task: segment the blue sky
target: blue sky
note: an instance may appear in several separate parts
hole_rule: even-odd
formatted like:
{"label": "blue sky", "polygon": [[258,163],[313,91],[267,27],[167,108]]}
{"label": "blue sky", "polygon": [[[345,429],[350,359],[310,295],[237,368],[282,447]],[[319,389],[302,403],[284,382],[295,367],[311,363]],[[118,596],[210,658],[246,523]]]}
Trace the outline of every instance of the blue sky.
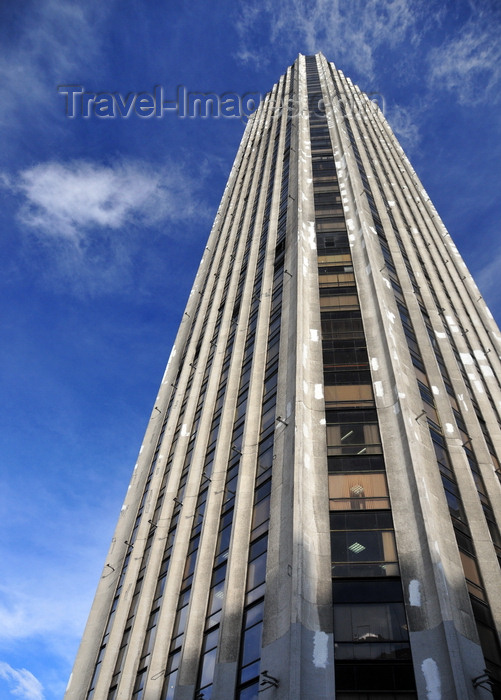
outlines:
{"label": "blue sky", "polygon": [[179,84],[189,92],[266,93],[299,53],[322,52],[366,91],[382,94],[385,112],[498,321],[501,317],[501,299],[497,283],[501,260],[499,180],[501,173],[501,10],[498,1],[340,0],[178,3],[132,0],[72,2],[65,0],[3,0],[0,9],[0,122],[3,134],[0,161],[1,229],[2,402],[1,453],[0,698],[56,700],[62,697],[136,456],[178,325],[245,124],[241,118],[180,118],[173,109],[147,118],[132,110],[128,118],[66,116],[61,85],[77,85],[88,93],[149,93],[162,85],[165,99],[174,101]]}

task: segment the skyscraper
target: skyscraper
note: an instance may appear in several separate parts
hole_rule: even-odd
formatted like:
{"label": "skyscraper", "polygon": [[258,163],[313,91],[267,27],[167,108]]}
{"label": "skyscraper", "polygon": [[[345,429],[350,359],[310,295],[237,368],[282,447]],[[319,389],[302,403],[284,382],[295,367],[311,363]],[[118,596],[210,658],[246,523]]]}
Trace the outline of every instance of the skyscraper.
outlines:
{"label": "skyscraper", "polygon": [[298,58],[272,89],[248,123],[216,217],[149,422],[68,687],[66,700],[250,700],[254,699],[337,700],[484,699],[501,696],[501,533],[501,398],[500,333],[450,237],[377,105],[320,54]]}

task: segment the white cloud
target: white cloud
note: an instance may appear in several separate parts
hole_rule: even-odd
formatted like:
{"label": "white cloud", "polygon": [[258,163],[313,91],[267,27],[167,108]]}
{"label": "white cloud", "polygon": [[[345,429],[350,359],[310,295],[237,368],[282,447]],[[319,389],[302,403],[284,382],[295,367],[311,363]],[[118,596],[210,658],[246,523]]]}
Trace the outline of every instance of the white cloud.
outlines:
{"label": "white cloud", "polygon": [[385,115],[399,141],[406,152],[411,153],[416,149],[420,141],[420,135],[418,125],[417,127],[418,120],[411,110],[401,105],[390,105],[386,110]]}
{"label": "white cloud", "polygon": [[[100,570],[103,566],[121,496],[121,489],[112,485],[108,494],[102,499],[90,498],[97,480],[89,473],[87,486],[82,481],[80,498],[70,500],[71,505],[62,506],[53,484],[42,486],[32,482],[32,491],[10,515],[16,524],[10,537],[10,547],[0,546],[0,554],[3,564],[3,575],[0,587],[0,650],[11,650],[21,643],[28,649],[35,643],[71,666],[89,611]],[[31,527],[34,521],[42,523],[39,529]],[[13,548],[12,541],[19,545]]]}
{"label": "white cloud", "polygon": [[161,167],[143,161],[121,159],[109,165],[83,160],[65,162],[49,161],[21,171],[13,176],[0,176],[0,183],[19,199],[17,216],[22,234],[19,241],[28,264],[37,266],[51,286],[62,284],[80,295],[84,295],[128,289],[133,283],[135,263],[140,263],[145,235],[150,236],[150,246],[161,236],[177,236],[182,223],[184,237],[192,236],[195,229],[188,226],[189,222],[208,222],[211,211],[200,196],[205,180],[204,165],[199,165],[195,178],[187,176],[178,166],[164,163]]}
{"label": "white cloud", "polygon": [[464,26],[461,34],[449,38],[439,47],[429,53],[429,80],[432,87],[436,88],[441,87],[454,94],[460,104],[478,104],[486,101],[497,102],[501,93],[501,43],[499,39],[499,23],[492,17],[476,12],[475,17]]}
{"label": "white cloud", "polygon": [[142,162],[132,161],[121,161],[109,166],[80,160],[67,163],[49,162],[21,171],[11,184],[11,188],[23,195],[24,201],[19,213],[22,223],[49,237],[60,237],[72,240],[76,243],[81,242],[91,228],[117,229],[133,222],[153,223],[166,219],[175,220],[190,218],[197,210],[197,203],[194,198],[195,183],[174,168],[158,168]]}
{"label": "white cloud", "polygon": [[252,50],[253,32],[263,33],[263,25],[268,25],[271,46],[301,46],[311,54],[322,50],[328,57],[332,56],[344,66],[354,69],[367,78],[374,78],[375,52],[382,46],[393,48],[407,39],[415,45],[420,41],[422,20],[429,9],[409,0],[354,0],[343,3],[330,0],[316,0],[307,3],[302,0],[268,0],[258,5],[246,5],[242,11],[237,26],[241,39],[242,47],[238,57],[247,62],[256,54]]}
{"label": "white cloud", "polygon": [[34,111],[34,103],[38,105],[37,119],[41,118],[41,111],[48,102],[47,96],[52,95],[58,83],[65,83],[69,76],[84,65],[89,70],[98,70],[100,51],[100,28],[111,10],[112,3],[101,3],[95,0],[82,4],[69,3],[63,0],[42,0],[30,6],[30,11],[25,13],[15,42],[5,41],[0,61],[0,123],[11,126],[16,117],[28,115],[32,118]]}
{"label": "white cloud", "polygon": [[8,681],[11,686],[10,694],[26,700],[43,700],[44,696],[43,687],[36,677],[29,671],[25,669],[15,669],[5,662],[0,662],[0,677]]}
{"label": "white cloud", "polygon": [[246,47],[241,49],[235,53],[235,58],[243,64],[253,64],[255,68],[260,69],[266,67],[270,62],[268,58],[264,56],[262,51],[258,50],[254,51],[248,47]]}
{"label": "white cloud", "polygon": [[501,302],[499,299],[499,272],[501,268],[501,249],[492,251],[490,262],[486,263],[482,268],[474,271],[475,280],[479,288],[486,299],[487,303],[491,306],[491,311],[497,316],[500,311]]}
{"label": "white cloud", "polygon": [[[88,610],[88,605],[79,606],[79,601],[73,597],[72,593],[67,593],[63,596],[60,591],[54,590],[54,582],[46,581],[47,573],[44,569],[40,578],[42,579],[40,589],[37,593],[15,590],[14,580],[9,587],[0,586],[0,620],[2,627],[0,638],[2,643],[6,640],[16,640],[33,638],[38,635],[43,635],[46,643],[58,645],[54,638],[61,633],[66,641],[72,636],[76,637]],[[68,617],[68,609],[72,609],[72,617]],[[66,575],[67,582],[71,584],[71,578]],[[35,586],[35,581],[33,577],[30,582]],[[56,567],[53,560],[48,563]],[[66,607],[75,604],[75,608]],[[94,570],[98,570],[98,564]],[[58,575],[65,572],[57,572]],[[54,570],[53,576],[57,575]]]}

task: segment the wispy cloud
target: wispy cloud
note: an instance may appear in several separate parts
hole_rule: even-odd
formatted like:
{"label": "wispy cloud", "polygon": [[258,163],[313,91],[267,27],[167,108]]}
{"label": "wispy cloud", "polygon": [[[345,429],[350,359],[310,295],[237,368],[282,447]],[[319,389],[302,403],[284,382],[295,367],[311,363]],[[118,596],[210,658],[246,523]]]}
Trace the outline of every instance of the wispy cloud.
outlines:
{"label": "wispy cloud", "polygon": [[174,231],[179,223],[195,219],[202,221],[209,216],[209,211],[199,194],[205,178],[202,171],[198,171],[197,178],[189,176],[178,166],[170,164],[156,165],[136,160],[121,159],[108,165],[84,160],[65,162],[49,161],[21,171],[13,176],[3,175],[3,184],[19,201],[17,217],[24,235],[23,243],[26,255],[35,250],[49,259],[51,268],[57,268],[57,274],[84,291],[101,291],[115,289],[117,284],[126,285],[128,273],[140,248],[139,232],[149,231],[151,235],[168,235],[170,228]]}
{"label": "wispy cloud", "polygon": [[392,128],[406,152],[412,154],[420,143],[420,134],[417,120],[414,111],[401,105],[395,104],[387,106],[385,115]]}
{"label": "wispy cloud", "polygon": [[[96,489],[96,479],[90,474],[88,484],[81,483],[81,498],[73,496],[70,488],[65,492],[69,505],[62,508],[57,503],[58,495],[53,485],[37,484],[36,493],[26,495],[12,515],[15,525],[11,526],[10,546],[0,546],[3,565],[3,575],[0,587],[0,648],[4,657],[20,646],[53,654],[69,666],[73,660],[78,640],[82,632],[95,588],[97,576],[104,562],[108,542],[103,542],[103,532],[111,534],[115,518],[114,512],[119,501],[118,489],[112,484],[107,495],[99,499],[90,496]],[[35,521],[44,524],[39,530],[28,527]],[[12,542],[17,542],[19,546],[12,548]],[[13,492],[7,484],[7,490]]]}
{"label": "wispy cloud", "polygon": [[43,686],[31,672],[25,669],[15,669],[8,664],[0,661],[0,677],[7,681],[11,687],[10,694],[25,700],[44,700]]}
{"label": "wispy cloud", "polygon": [[426,8],[410,0],[355,0],[345,3],[329,0],[314,0],[308,3],[301,0],[268,0],[257,5],[246,5],[242,11],[237,26],[241,40],[240,59],[249,62],[254,56],[261,61],[252,49],[254,32],[268,31],[271,39],[270,46],[302,46],[304,50],[312,53],[322,51],[349,68],[356,69],[359,74],[370,79],[374,78],[376,52],[382,46],[394,48],[406,39],[415,45],[419,42],[421,34],[419,30],[420,23],[424,17]]}
{"label": "wispy cloud", "polygon": [[[40,575],[36,577],[25,574],[35,588],[40,581],[40,587],[36,594],[28,590],[27,585],[23,585],[24,591],[20,589],[19,582],[11,581],[9,585],[0,587],[0,619],[2,626],[0,641],[4,647],[6,641],[24,640],[42,635],[47,646],[63,646],[65,640],[76,638],[83,626],[88,609],[88,601],[81,602],[74,591],[62,593],[61,581],[72,584],[72,577],[68,574],[64,575],[64,570],[57,571],[57,559],[48,559],[47,565],[41,564]],[[90,564],[94,566],[94,571],[98,570],[101,563],[97,559]],[[50,581],[47,566],[53,565],[52,582]],[[70,606],[74,614],[69,621],[67,613]],[[55,577],[59,580],[57,590],[54,585]]]}
{"label": "wispy cloud", "polygon": [[190,218],[197,210],[197,204],[194,198],[195,181],[190,179],[175,168],[158,168],[143,162],[122,160],[110,166],[81,160],[66,163],[50,162],[38,165],[20,172],[11,183],[11,188],[23,196],[24,202],[19,212],[20,222],[46,236],[68,238],[79,244],[90,228],[117,229],[132,222],[153,223],[166,219],[175,220]]}
{"label": "wispy cloud", "polygon": [[[52,93],[58,82],[64,81],[76,70],[84,66],[89,70],[99,66],[101,26],[111,10],[112,3],[100,3],[96,0],[91,0],[84,4],[69,3],[63,0],[42,0],[31,4],[29,12],[23,13],[23,21],[18,24],[16,41],[7,40],[2,42],[3,48],[0,60],[0,123],[12,125],[22,113],[33,118],[33,106],[38,105],[37,118],[40,118],[40,110],[47,101],[47,94]],[[13,32],[11,25],[6,22],[3,31]]]}
{"label": "wispy cloud", "polygon": [[497,20],[490,14],[477,10],[474,17],[467,22],[460,34],[446,39],[440,46],[430,51],[428,58],[430,84],[435,89],[440,87],[454,94],[460,104],[479,104],[486,101],[499,102],[501,93],[501,43],[499,39],[499,30],[501,22],[501,12],[497,12]]}
{"label": "wispy cloud", "polygon": [[490,261],[486,263],[483,267],[478,270],[474,271],[476,283],[491,307],[491,311],[498,316],[501,310],[501,301],[499,298],[499,272],[501,268],[501,249],[491,251]]}

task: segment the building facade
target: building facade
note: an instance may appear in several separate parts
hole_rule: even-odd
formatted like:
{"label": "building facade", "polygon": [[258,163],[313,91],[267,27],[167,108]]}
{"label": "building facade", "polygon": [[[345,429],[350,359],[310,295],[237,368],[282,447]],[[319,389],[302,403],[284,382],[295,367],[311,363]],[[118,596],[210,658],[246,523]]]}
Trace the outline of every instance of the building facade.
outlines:
{"label": "building facade", "polygon": [[248,123],[216,217],[151,416],[67,690],[66,700],[255,700],[395,700],[483,699],[501,697],[501,469],[501,335],[457,250],[379,108],[320,54],[299,57],[272,89]]}

